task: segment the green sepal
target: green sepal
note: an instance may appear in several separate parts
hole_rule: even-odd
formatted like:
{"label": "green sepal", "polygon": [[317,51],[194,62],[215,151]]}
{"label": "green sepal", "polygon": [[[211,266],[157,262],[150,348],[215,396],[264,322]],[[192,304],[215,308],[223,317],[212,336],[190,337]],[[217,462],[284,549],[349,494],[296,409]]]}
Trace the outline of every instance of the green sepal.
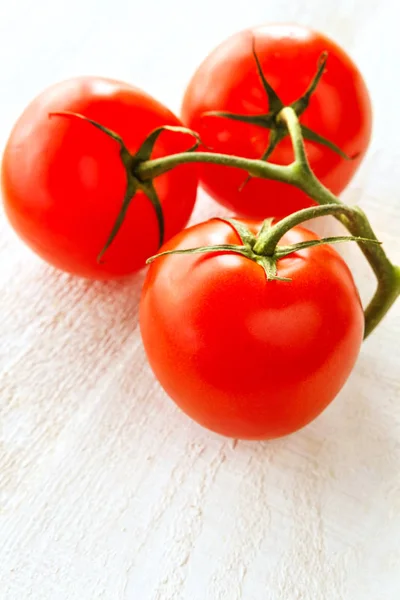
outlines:
{"label": "green sepal", "polygon": [[[267,161],[272,153],[275,149],[280,141],[286,136],[286,132],[280,128],[273,129],[272,128],[270,132],[269,137],[269,142],[267,147],[263,154],[259,159],[263,161]],[[252,178],[252,175],[247,175],[246,179],[242,183],[239,188],[239,192],[242,191],[247,184]]]}
{"label": "green sepal", "polygon": [[121,137],[113,131],[107,128],[95,121],[81,114],[70,111],[58,111],[49,113],[49,117],[56,116],[67,117],[71,117],[82,120],[90,124],[101,131],[114,140],[122,147],[126,148],[126,147]]}
{"label": "green sepal", "polygon": [[309,248],[322,245],[327,245],[351,241],[359,243],[368,243],[381,245],[381,241],[355,236],[336,236],[332,237],[328,237],[315,240],[310,240],[287,246],[277,246],[273,255],[278,258],[282,258],[296,252]]}
{"label": "green sepal", "polygon": [[152,180],[142,183],[141,183],[139,187],[145,194],[150,201],[155,211],[158,224],[159,234],[159,247],[161,247],[164,241],[165,228],[163,210]]}
{"label": "green sepal", "polygon": [[139,162],[149,160],[153,151],[155,144],[159,137],[164,131],[168,131],[190,135],[196,139],[196,143],[184,152],[191,152],[196,150],[200,146],[201,142],[199,134],[192,130],[181,126],[169,126],[165,125],[157,128],[150,133],[140,147],[133,157],[135,162]]}
{"label": "green sepal", "polygon": [[138,188],[136,181],[132,177],[127,176],[127,185],[125,195],[123,200],[121,209],[114,224],[107,240],[104,246],[99,254],[97,258],[97,262],[102,263],[102,258],[114,240],[120,229],[123,223],[127,213],[129,207],[132,200],[135,195]]}
{"label": "green sepal", "polygon": [[332,142],[325,138],[321,136],[309,128],[301,124],[300,125],[302,134],[304,139],[311,141],[324,146],[330,149],[341,157],[346,160],[354,160],[357,156],[350,157],[345,153],[336,145]]}
{"label": "green sepal", "polygon": [[153,262],[158,258],[168,255],[179,254],[197,254],[201,253],[224,252],[230,252],[242,255],[248,257],[248,248],[244,246],[225,244],[219,245],[213,245],[201,247],[185,249],[178,249],[169,251],[165,251],[150,257],[146,260],[146,264],[149,264]]}
{"label": "green sepal", "polygon": [[[279,122],[279,113],[285,106],[275,91],[267,80],[263,71],[255,49],[255,40],[253,36],[252,43],[252,51],[256,65],[257,72],[268,100],[269,108],[269,112],[265,114],[253,115],[236,114],[228,111],[209,111],[202,114],[205,116],[216,116],[257,126],[267,129],[271,131],[269,142],[267,147],[260,159],[266,161],[280,142],[288,135],[287,127]],[[309,105],[310,99],[323,75],[328,57],[328,52],[322,52],[318,60],[317,70],[304,94],[298,99],[289,105],[295,112],[298,117],[302,115]],[[304,139],[325,146],[346,160],[354,160],[358,155],[350,157],[335,144],[307,127],[301,124],[301,128]],[[252,177],[248,175],[239,188],[240,192]]]}
{"label": "green sepal", "polygon": [[252,42],[252,51],[255,62],[256,63],[257,71],[263,87],[268,99],[269,108],[269,112],[274,113],[278,113],[284,106],[284,105],[279,97],[267,80],[264,74],[256,52],[255,45],[255,38],[253,35]]}
{"label": "green sepal", "polygon": [[324,73],[326,64],[328,57],[328,52],[324,50],[318,58],[317,71],[305,93],[296,101],[290,105],[293,109],[298,117],[301,116],[308,106],[312,95],[317,87],[321,78]]}
{"label": "green sepal", "polygon": [[226,223],[232,227],[239,237],[243,245],[247,245],[251,248],[253,248],[256,238],[244,224],[237,220],[230,218],[216,217],[217,220],[220,220]]}
{"label": "green sepal", "polygon": [[121,136],[97,122],[81,114],[68,111],[50,112],[48,117],[57,116],[80,119],[88,123],[101,131],[120,145],[120,156],[126,170],[127,182],[126,190],[122,203],[121,209],[111,230],[110,234],[104,246],[98,256],[96,261],[101,262],[102,258],[116,237],[122,225],[127,213],[129,206],[138,190],[141,190],[151,202],[156,214],[159,231],[159,247],[163,244],[165,227],[162,207],[160,202],[152,180],[144,182],[140,181],[135,175],[135,167],[142,162],[150,159],[155,144],[160,135],[164,131],[170,131],[190,135],[195,138],[196,142],[186,151],[189,152],[195,151],[201,143],[200,136],[194,131],[184,127],[166,125],[155,129],[149,134],[135,154],[131,154],[127,148]]}
{"label": "green sepal", "polygon": [[270,114],[251,115],[247,115],[234,113],[227,111],[207,111],[203,113],[202,112],[202,116],[214,116],[224,118],[257,126],[268,129],[271,129],[273,126],[273,120]]}
{"label": "green sepal", "polygon": [[278,281],[282,281],[287,282],[292,280],[289,278],[281,277],[277,275],[277,266],[276,262],[275,257],[259,256],[256,260],[257,264],[261,265],[264,270],[267,280],[269,281],[273,280]]}

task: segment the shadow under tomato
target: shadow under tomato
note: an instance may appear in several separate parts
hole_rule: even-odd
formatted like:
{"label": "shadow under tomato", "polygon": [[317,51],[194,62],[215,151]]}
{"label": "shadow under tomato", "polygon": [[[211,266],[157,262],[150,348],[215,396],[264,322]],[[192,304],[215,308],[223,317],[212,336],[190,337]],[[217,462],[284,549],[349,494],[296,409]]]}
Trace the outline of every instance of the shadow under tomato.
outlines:
{"label": "shadow under tomato", "polygon": [[[266,499],[268,506],[292,520],[297,538],[312,531],[318,521],[323,531],[328,527],[327,531],[318,534],[328,541],[324,552],[343,550],[348,539],[361,542],[369,537],[373,540],[379,536],[379,526],[390,528],[389,515],[399,491],[398,475],[400,468],[400,450],[398,444],[400,425],[393,417],[396,400],[395,383],[392,387],[393,411],[389,389],[384,401],[378,402],[382,395],[382,379],[379,375],[383,368],[384,359],[362,354],[348,383],[336,399],[312,424],[290,436],[269,442],[237,442],[234,446],[234,451],[256,462],[268,484],[269,493]],[[395,382],[395,373],[390,366],[386,376]],[[255,473],[250,476],[261,477]]]}

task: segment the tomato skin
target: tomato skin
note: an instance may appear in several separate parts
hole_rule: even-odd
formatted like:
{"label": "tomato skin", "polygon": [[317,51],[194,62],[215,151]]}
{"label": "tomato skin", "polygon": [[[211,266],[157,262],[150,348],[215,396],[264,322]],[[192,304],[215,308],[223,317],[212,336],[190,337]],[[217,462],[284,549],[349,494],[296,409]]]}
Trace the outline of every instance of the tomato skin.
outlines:
{"label": "tomato skin", "polygon": [[[127,180],[125,169],[119,156],[120,148],[116,142],[88,123],[81,120],[55,116],[49,118],[49,113],[56,111],[71,111],[87,116],[119,134],[131,152],[135,152],[150,132],[157,127],[164,125],[181,125],[180,121],[165,107],[141,90],[121,82],[97,77],[81,77],[59,83],[47,89],[28,106],[14,127],[5,150],[2,165],[2,187],[6,214],[17,233],[34,251],[51,264],[68,272],[88,278],[103,279],[120,277],[134,272],[144,266],[146,258],[158,250],[159,233],[154,208],[142,192],[138,192],[129,208],[127,216],[115,240],[103,258],[104,264],[97,263],[97,257],[107,240],[121,207],[125,193]],[[196,166],[183,166],[156,179],[155,184],[164,213],[166,240],[185,226],[194,206],[198,181]],[[187,136],[166,131],[160,137],[154,149],[154,157],[181,151],[193,142]]]}
{"label": "tomato skin", "polygon": [[[140,307],[140,324],[143,342],[152,369],[163,388],[185,413],[202,425],[225,436],[243,439],[270,439],[294,432],[318,416],[335,397],[349,376],[358,355],[363,336],[364,322],[362,307],[351,273],[340,255],[332,247],[320,246],[299,252],[278,262],[278,275],[292,278],[291,282],[267,281],[262,267],[245,257],[228,253],[173,255],[158,258],[150,267],[145,281]],[[182,231],[164,246],[163,250],[181,249],[213,244],[240,243],[237,235],[227,224],[217,220],[211,220]],[[298,226],[285,236],[282,243],[295,243],[317,237],[312,233]],[[252,223],[253,232],[257,231],[262,223]]]}
{"label": "tomato skin", "polygon": [[[273,24],[239,32],[218,46],[202,63],[188,85],[182,105],[182,119],[187,126],[199,132],[204,144],[215,152],[237,155],[250,158],[260,158],[268,145],[269,131],[263,128],[214,116],[204,116],[204,112],[219,110],[248,115],[265,114],[269,111],[268,101],[258,76],[252,51],[252,35],[255,40],[255,47],[266,78],[285,104],[290,104],[303,95],[316,70],[318,59],[323,51],[329,51],[326,70],[306,110],[300,118],[301,122],[335,144],[349,156],[358,156],[353,160],[347,161],[326,147],[307,141],[305,143],[311,166],[319,180],[335,194],[340,194],[347,185],[360,165],[370,140],[372,114],[369,94],[360,72],[347,54],[332,41],[322,34],[298,25]],[[273,215],[284,216],[314,203],[302,191],[279,182],[253,179],[240,191],[241,185],[247,175],[240,170],[213,165],[202,165],[200,175],[202,186],[216,200],[237,214],[258,219]],[[268,160],[277,164],[290,164],[294,158],[290,140],[287,136],[274,150]]]}

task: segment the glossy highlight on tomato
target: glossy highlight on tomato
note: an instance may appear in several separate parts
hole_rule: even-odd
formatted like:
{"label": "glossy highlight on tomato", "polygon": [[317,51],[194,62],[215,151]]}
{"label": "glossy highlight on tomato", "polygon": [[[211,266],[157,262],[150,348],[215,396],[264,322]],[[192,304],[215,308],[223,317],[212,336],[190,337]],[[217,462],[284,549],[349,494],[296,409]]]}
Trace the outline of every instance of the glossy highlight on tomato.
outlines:
{"label": "glossy highlight on tomato", "polygon": [[[356,361],[363,337],[364,321],[362,306],[351,273],[342,258],[331,246],[323,245],[297,252],[277,261],[278,275],[292,281],[267,281],[263,268],[255,262],[241,255],[221,251],[205,254],[169,255],[157,258],[150,266],[145,282],[140,307],[140,327],[145,350],[150,364],[162,387],[183,411],[203,426],[226,436],[243,439],[270,439],[294,432],[316,418],[336,396],[346,381]],[[241,244],[239,236],[228,223],[214,219],[184,230],[163,246],[162,251],[182,249],[221,244]],[[282,245],[293,244],[317,238],[314,234],[300,227],[294,227],[281,241]],[[261,223],[246,222],[254,234],[260,229]]]}
{"label": "glossy highlight on tomato", "polygon": [[[188,85],[182,107],[182,119],[186,126],[199,132],[205,146],[216,153],[231,154],[254,159],[261,157],[267,148],[270,137],[270,129],[208,114],[209,111],[225,111],[241,115],[266,115],[269,111],[268,98],[264,91],[252,51],[253,44],[265,77],[285,105],[290,105],[304,94],[314,75],[321,55],[327,50],[328,55],[325,71],[309,102],[309,106],[301,116],[301,123],[340,148],[352,160],[347,160],[324,145],[306,139],[305,144],[311,167],[318,179],[334,194],[340,194],[353,177],[364,156],[370,140],[372,115],[369,94],[361,74],[351,58],[335,43],[324,35],[299,25],[271,24],[239,32],[220,44],[202,63]],[[285,216],[299,209],[312,205],[313,201],[300,190],[283,183],[253,178],[243,187],[247,175],[243,171],[230,167],[209,164],[201,166],[200,174],[202,186],[216,200],[237,214],[259,219],[269,216]],[[285,165],[294,161],[290,139],[286,136],[277,146],[268,159],[273,163]]]}
{"label": "glossy highlight on tomato", "polygon": [[[6,214],[17,233],[34,251],[51,264],[70,273],[84,277],[98,279],[116,278],[133,273],[144,266],[146,259],[158,249],[159,229],[154,208],[143,192],[139,191],[133,199],[121,228],[100,264],[97,259],[108,238],[121,208],[127,185],[127,173],[119,155],[120,149],[118,143],[84,120],[50,116],[52,112],[69,111],[88,117],[121,136],[130,153],[136,152],[150,132],[163,125],[181,126],[181,122],[165,107],[140,89],[119,81],[97,77],[81,77],[58,83],[47,89],[28,106],[15,125],[5,149],[2,166],[2,188]],[[185,226],[194,206],[198,182],[196,165],[185,165],[157,178],[154,184],[164,213],[165,239],[169,239]],[[165,130],[156,143],[153,154],[154,158],[188,149],[188,136]]]}

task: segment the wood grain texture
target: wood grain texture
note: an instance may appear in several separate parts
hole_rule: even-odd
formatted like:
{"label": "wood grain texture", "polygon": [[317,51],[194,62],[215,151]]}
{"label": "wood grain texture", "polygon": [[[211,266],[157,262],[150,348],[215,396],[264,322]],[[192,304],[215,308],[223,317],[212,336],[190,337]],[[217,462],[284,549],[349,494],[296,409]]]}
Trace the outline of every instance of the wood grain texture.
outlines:
{"label": "wood grain texture", "polygon": [[[179,412],[154,381],[145,359],[138,330],[137,306],[144,273],[121,283],[99,284],[68,277],[43,264],[19,242],[0,211],[0,600],[397,600],[400,596],[400,385],[399,369],[400,307],[396,306],[363,348],[357,366],[343,392],[318,420],[296,435],[271,443],[235,443],[204,431]],[[400,86],[396,72],[400,46],[394,0],[340,0],[328,6],[318,0],[284,0],[274,5],[257,0],[235,8],[229,0],[204,0],[200,5],[176,0],[147,3],[95,0],[60,2],[17,0],[0,6],[0,77],[1,85],[0,140],[2,148],[12,124],[27,102],[46,85],[73,74],[96,73],[133,81],[178,111],[184,85],[201,59],[217,42],[236,30],[266,20],[298,20],[321,28],[345,46],[358,62],[371,90],[375,111],[374,138],[367,160],[344,197],[348,202],[360,204],[370,216],[393,259],[400,263],[400,195],[397,102]],[[373,279],[355,247],[342,249],[356,270],[363,298],[372,290]],[[201,193],[193,220],[223,212]],[[319,231],[333,230],[328,219],[316,226]]]}

